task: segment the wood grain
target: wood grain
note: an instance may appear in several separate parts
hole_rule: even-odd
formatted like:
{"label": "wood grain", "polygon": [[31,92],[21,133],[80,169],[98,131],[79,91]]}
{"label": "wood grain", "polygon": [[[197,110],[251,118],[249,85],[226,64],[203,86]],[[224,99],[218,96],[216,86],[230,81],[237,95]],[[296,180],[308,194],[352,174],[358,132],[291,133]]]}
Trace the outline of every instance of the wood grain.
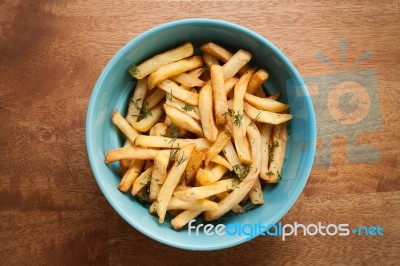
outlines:
{"label": "wood grain", "polygon": [[[308,0],[294,1],[265,1],[246,0],[218,1],[88,0],[37,0],[4,0],[0,5],[0,178],[0,265],[34,264],[63,265],[83,264],[118,265],[140,264],[149,265],[192,265],[207,264],[262,265],[266,264],[289,265],[358,265],[363,264],[396,265],[400,260],[400,219],[398,210],[400,206],[400,126],[398,115],[400,108],[400,15],[399,2],[395,0],[374,1],[370,0],[341,2],[330,0],[321,2]],[[371,145],[379,150],[381,157],[377,164],[349,163],[346,158],[348,136],[342,135],[335,136],[332,141],[332,163],[330,168],[314,168],[301,197],[282,221],[288,223],[348,223],[353,226],[368,225],[381,225],[384,229],[384,237],[294,237],[283,241],[277,238],[259,237],[250,242],[230,249],[204,253],[179,250],[157,243],[133,229],[116,214],[99,191],[88,163],[85,144],[85,116],[90,95],[97,78],[108,61],[126,42],[154,26],[168,21],[191,17],[216,18],[238,23],[257,32],[278,46],[292,61],[304,78],[341,72],[316,60],[316,52],[323,52],[336,66],[342,66],[338,41],[346,38],[348,42],[343,68],[347,70],[369,48],[372,52],[372,56],[351,70],[373,70],[376,75],[381,127],[378,131],[357,134],[357,143]]]}

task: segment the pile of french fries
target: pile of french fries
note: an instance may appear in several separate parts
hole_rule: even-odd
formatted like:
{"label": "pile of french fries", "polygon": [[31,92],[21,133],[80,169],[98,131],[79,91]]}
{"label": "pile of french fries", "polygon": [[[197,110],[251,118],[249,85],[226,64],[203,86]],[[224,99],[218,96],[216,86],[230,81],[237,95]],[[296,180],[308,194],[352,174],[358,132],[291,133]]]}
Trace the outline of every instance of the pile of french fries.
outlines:
{"label": "pile of french fries", "polygon": [[192,43],[186,43],[176,48],[157,55],[136,66],[132,64],[128,71],[137,80],[125,119],[116,109],[112,116],[112,121],[126,136],[125,146],[108,151],[105,161],[109,163],[119,161],[121,168],[120,172],[122,179],[117,188],[124,192],[130,191],[142,201],[148,202],[150,213],[158,215],[159,222],[163,223],[168,211],[175,217],[170,221],[174,229],[180,229],[193,219],[202,214],[207,221],[215,220],[230,211],[238,213],[244,212],[241,204],[248,200],[253,204],[264,204],[261,180],[267,183],[278,183],[281,177],[281,171],[284,160],[288,133],[286,123],[293,116],[287,113],[288,105],[277,101],[279,94],[267,97],[261,86],[270,77],[264,69],[257,70],[248,65],[252,57],[250,51],[238,50],[234,54],[219,45],[210,42],[201,46],[202,55],[195,55]]}

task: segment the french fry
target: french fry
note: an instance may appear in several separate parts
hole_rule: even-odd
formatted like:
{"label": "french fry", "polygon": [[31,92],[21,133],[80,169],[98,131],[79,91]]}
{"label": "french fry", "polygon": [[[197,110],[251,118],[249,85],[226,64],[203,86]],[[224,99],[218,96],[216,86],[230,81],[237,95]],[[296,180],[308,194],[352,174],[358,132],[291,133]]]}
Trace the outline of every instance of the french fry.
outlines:
{"label": "french fry", "polygon": [[121,115],[118,110],[115,110],[112,115],[112,120],[115,125],[122,131],[129,141],[133,143],[138,135],[138,133]]}
{"label": "french fry", "polygon": [[210,162],[211,162],[221,165],[225,167],[229,170],[232,171],[233,169],[232,165],[223,157],[219,155],[217,155],[213,156],[210,160]]}
{"label": "french fry", "polygon": [[195,93],[186,90],[182,88],[172,81],[168,80],[164,80],[157,85],[160,89],[166,92],[168,98],[173,97],[174,97],[185,102],[190,104],[194,106],[198,106],[199,102],[199,95]]}
{"label": "french fry", "polygon": [[251,53],[240,49],[222,66],[223,68],[224,79],[227,79],[232,77],[236,75],[242,67],[246,65],[251,59],[252,55]]}
{"label": "french fry", "polygon": [[170,153],[170,151],[166,150],[161,150],[157,155],[154,160],[154,166],[151,179],[149,196],[150,200],[156,200],[160,189],[160,186],[164,183],[167,173],[167,169],[169,161]]}
{"label": "french fry", "polygon": [[139,148],[137,147],[133,146],[131,147],[127,147],[114,149],[107,152],[105,162],[108,163],[116,161],[123,159],[132,159],[149,160],[154,159],[159,151],[160,150],[148,149]]}
{"label": "french fry", "polygon": [[153,136],[139,135],[135,141],[135,145],[140,146],[154,148],[180,148],[189,144],[196,144],[198,148],[208,148],[210,147],[210,143],[204,138],[190,139],[179,139],[164,137]]}
{"label": "french fry", "polygon": [[185,210],[176,216],[171,220],[171,224],[174,229],[177,230],[181,229],[184,226],[192,220],[202,213],[202,211],[200,210]]}
{"label": "french fry", "polygon": [[[231,210],[235,213],[243,213],[244,211],[244,209],[238,204],[234,206]],[[229,192],[225,191],[226,192],[222,192],[215,195],[219,200],[221,200],[228,196],[229,194]]]}
{"label": "french fry", "polygon": [[[261,161],[261,153],[259,148],[261,145],[261,137],[259,132],[257,128],[254,124],[247,127],[247,134],[248,134],[252,149],[252,162],[249,173],[237,187],[225,198],[218,203],[219,207],[217,211],[208,211],[204,212],[204,216],[207,221],[215,220],[219,218],[230,210],[235,206],[240,203],[243,199],[249,192],[254,185],[256,181],[259,174]],[[245,117],[246,123],[250,120]]]}
{"label": "french fry", "polygon": [[156,123],[151,129],[149,133],[150,136],[162,136],[166,135],[167,130],[168,126],[166,123]]}
{"label": "french fry", "polygon": [[190,75],[198,78],[204,73],[205,69],[204,67],[199,67],[201,68],[198,68],[188,71],[189,76]]}
{"label": "french fry", "polygon": [[203,53],[203,60],[206,66],[210,69],[212,65],[220,65],[218,59],[210,54],[206,53]]}
{"label": "french fry", "polygon": [[[203,51],[212,55],[218,59],[224,62],[227,62],[233,55],[233,54],[224,48],[214,43],[210,42],[205,44],[204,44],[199,48]],[[248,71],[250,68],[246,65],[239,70],[239,74],[241,74],[241,75]]]}
{"label": "french fry", "polygon": [[217,138],[218,134],[218,128],[216,127],[213,115],[213,99],[212,88],[210,83],[207,83],[201,90],[199,94],[199,101],[200,117],[201,125],[203,129],[203,132],[206,139],[212,142],[215,142]]}
{"label": "french fry", "polygon": [[232,166],[239,165],[241,164],[239,157],[237,154],[235,149],[230,139],[226,144],[224,148],[223,149],[223,153],[225,157]]}
{"label": "french fry", "polygon": [[243,105],[245,113],[254,121],[276,125],[286,122],[291,119],[292,119],[292,115],[290,114],[280,114],[267,111],[260,110],[255,108],[249,104],[245,102],[244,101]]}
{"label": "french fry", "polygon": [[150,167],[145,170],[145,171],[141,173],[139,177],[137,177],[132,186],[132,195],[137,195],[140,190],[141,190],[146,186],[147,186],[151,179],[151,175],[153,170],[153,167]]}
{"label": "french fry", "polygon": [[253,71],[250,70],[243,75],[235,86],[234,93],[234,97],[232,103],[232,113],[230,114],[233,128],[233,137],[237,153],[241,162],[246,164],[250,164],[252,160],[251,156],[248,142],[246,136],[246,128],[247,126],[244,122],[243,101],[247,86],[248,83]]}
{"label": "french fry", "polygon": [[223,149],[227,143],[231,138],[231,134],[227,128],[225,128],[225,130],[220,131],[216,140],[212,145],[209,150],[209,151],[206,156],[205,161],[205,166],[207,166],[211,158],[212,158],[220,153]]}
{"label": "french fry", "polygon": [[177,109],[184,112],[184,113],[188,115],[192,118],[196,120],[200,120],[200,112],[198,107],[194,106],[191,105],[182,101],[181,101],[174,97],[170,97],[172,98],[167,99],[165,103],[168,105]]}
{"label": "french fry", "polygon": [[166,94],[163,90],[157,89],[152,94],[148,96],[145,102],[146,105],[144,106],[148,109],[151,109],[161,102],[161,100],[163,100],[165,98]]}
{"label": "french fry", "polygon": [[191,56],[193,57],[182,59],[180,60],[163,66],[159,68],[155,71],[149,75],[148,82],[148,86],[150,90],[154,88],[160,81],[167,79],[170,77],[175,76],[182,73],[202,66],[203,65],[203,61],[201,56]]}
{"label": "french fry", "polygon": [[188,115],[182,112],[177,109],[170,106],[166,104],[164,104],[164,109],[167,115],[171,120],[173,124],[178,125],[183,129],[190,131],[196,134],[201,137],[203,137],[203,131],[199,123]]}
{"label": "french fry", "polygon": [[224,88],[224,75],[222,66],[218,65],[212,65],[210,69],[211,81],[212,88],[213,94],[213,99],[215,115],[216,125],[226,124],[226,115],[225,115],[228,111],[228,107],[226,91]]}
{"label": "french fry", "polygon": [[254,94],[257,89],[268,79],[269,75],[264,69],[259,69],[258,71],[253,74],[250,80],[247,88],[247,92],[250,94]]}
{"label": "french fry", "polygon": [[135,68],[130,71],[131,75],[137,79],[142,79],[146,76],[155,71],[164,65],[169,64],[187,57],[192,56],[194,51],[193,47],[191,43],[186,43],[176,48],[157,55],[147,60],[139,65]]}
{"label": "french fry", "polygon": [[193,75],[191,75],[186,73],[183,73],[176,75],[169,78],[171,80],[185,86],[190,87],[200,87],[204,86],[206,82]]}
{"label": "french fry", "polygon": [[164,123],[168,125],[168,126],[172,124],[172,122],[168,116],[165,116],[165,118]]}
{"label": "french fry", "polygon": [[196,144],[189,144],[184,147],[178,151],[177,156],[180,160],[175,161],[166,178],[163,185],[160,190],[157,197],[158,206],[157,207],[157,213],[159,217],[159,222],[162,223],[164,222],[165,216],[167,209],[168,204],[172,196],[173,191],[178,184],[185,169],[187,165],[191,155],[196,148]]}
{"label": "french fry", "polygon": [[289,108],[289,105],[267,98],[262,98],[246,93],[244,97],[244,100],[248,103],[254,107],[258,109],[277,113],[285,111]]}
{"label": "french fry", "polygon": [[136,122],[132,123],[132,127],[141,132],[146,132],[150,130],[153,126],[159,120],[163,113],[161,105],[158,105],[150,110],[148,113],[146,113],[144,118],[138,122]]}
{"label": "french fry", "polygon": [[254,95],[261,98],[267,98],[266,94],[263,88],[261,87],[260,87],[255,91]]}
{"label": "french fry", "polygon": [[254,185],[250,191],[249,194],[250,200],[252,204],[259,205],[264,203],[264,199],[263,197],[261,184],[259,179],[258,177]]}
{"label": "french fry", "polygon": [[237,83],[239,79],[235,77],[231,77],[233,78],[226,79],[224,82],[224,89],[227,96],[228,96]]}
{"label": "french fry", "polygon": [[202,185],[208,185],[213,183],[221,179],[228,169],[224,166],[217,164],[217,165],[212,167],[211,169],[207,169],[207,167],[204,169],[199,169],[196,176],[196,180]]}
{"label": "french fry", "polygon": [[196,149],[194,153],[192,155],[185,170],[184,178],[182,180],[182,184],[185,185],[190,183],[200,167],[205,158],[206,155],[209,149],[207,148],[202,148],[200,149]]}
{"label": "french fry", "polygon": [[273,135],[272,139],[274,147],[273,156],[273,160],[271,160],[269,167],[268,179],[266,179],[266,182],[271,183],[277,183],[281,180],[282,168],[284,160],[288,135],[287,127],[286,123],[278,125],[273,127]]}
{"label": "french fry", "polygon": [[129,124],[136,122],[140,114],[140,110],[141,110],[146,93],[148,88],[147,83],[147,78],[143,78],[145,79],[138,80],[136,83],[135,89],[132,96],[128,106],[128,110],[127,112],[126,119]]}
{"label": "french fry", "polygon": [[194,187],[188,188],[184,190],[175,192],[172,194],[176,197],[184,201],[191,201],[199,199],[204,199],[216,194],[226,191],[232,190],[237,187],[238,183],[239,182],[235,179],[225,179],[213,183],[209,185]]}
{"label": "french fry", "polygon": [[206,199],[202,199],[191,201],[183,201],[175,197],[172,197],[168,204],[167,210],[176,209],[183,209],[198,210],[202,211],[211,210],[217,210],[219,205],[215,202]]}
{"label": "french fry", "polygon": [[142,169],[145,162],[145,161],[136,159],[138,160],[132,160],[130,166],[126,172],[125,173],[119,185],[118,184],[118,189],[121,191],[126,192],[130,189],[133,183],[140,174]]}
{"label": "french fry", "polygon": [[269,155],[271,151],[270,150],[270,143],[272,143],[271,135],[272,125],[264,123],[261,127],[260,131],[261,137],[261,147],[262,159],[260,169],[260,177],[265,180],[269,180],[269,175],[272,175],[269,171],[269,162],[270,160]]}
{"label": "french fry", "polygon": [[272,95],[267,97],[269,99],[276,100],[280,97],[280,93],[279,92]]}
{"label": "french fry", "polygon": [[[121,171],[125,171],[129,168],[131,164],[131,160],[127,159],[128,160],[121,160],[119,161],[120,165]],[[132,145],[132,143],[127,139],[125,139],[125,142],[123,147],[131,147]]]}

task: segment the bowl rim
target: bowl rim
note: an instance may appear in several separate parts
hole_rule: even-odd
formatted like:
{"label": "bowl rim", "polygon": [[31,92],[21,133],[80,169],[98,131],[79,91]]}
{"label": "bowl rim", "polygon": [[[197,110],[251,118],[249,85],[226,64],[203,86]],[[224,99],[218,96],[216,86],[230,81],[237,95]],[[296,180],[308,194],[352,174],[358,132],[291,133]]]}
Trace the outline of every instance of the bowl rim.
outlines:
{"label": "bowl rim", "polygon": [[[86,145],[90,166],[100,190],[114,210],[129,224],[134,227],[138,231],[156,241],[172,247],[189,250],[203,251],[230,248],[248,241],[245,237],[239,238],[232,238],[232,242],[221,244],[216,243],[208,246],[187,246],[172,241],[168,241],[158,237],[139,225],[125,214],[122,209],[108,192],[106,187],[100,182],[101,176],[99,169],[94,166],[96,165],[93,151],[94,143],[91,137],[92,133],[91,122],[94,115],[94,103],[100,91],[101,85],[112,68],[134,44],[158,32],[171,28],[185,24],[198,25],[215,25],[219,27],[223,27],[230,28],[235,31],[239,31],[260,42],[269,47],[277,58],[285,64],[296,80],[298,87],[305,95],[309,95],[305,83],[292,63],[285,54],[272,43],[257,33],[241,25],[223,20],[206,18],[187,18],[165,22],[149,29],[133,38],[121,48],[118,51],[107,63],[96,82],[89,101],[86,118]],[[311,113],[309,114],[310,130],[310,142],[308,146],[309,152],[305,165],[305,176],[303,182],[296,186],[292,195],[291,200],[280,209],[280,214],[274,224],[283,218],[296,202],[305,187],[311,171],[314,159],[316,147],[316,121],[315,112],[310,97],[304,97],[307,109]]]}

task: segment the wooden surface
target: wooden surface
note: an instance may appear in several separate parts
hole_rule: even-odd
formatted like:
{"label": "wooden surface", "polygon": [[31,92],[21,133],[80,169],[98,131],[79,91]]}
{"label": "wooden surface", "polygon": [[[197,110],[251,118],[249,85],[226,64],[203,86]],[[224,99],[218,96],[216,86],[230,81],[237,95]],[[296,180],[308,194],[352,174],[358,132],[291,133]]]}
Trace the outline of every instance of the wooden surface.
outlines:
{"label": "wooden surface", "polygon": [[[83,264],[110,265],[184,265],[217,264],[260,265],[264,264],[289,265],[338,265],[342,264],[393,265],[400,263],[400,171],[399,163],[400,125],[398,116],[400,109],[400,13],[398,0],[371,1],[309,1],[196,1],[48,0],[1,0],[0,6],[0,265],[42,264],[47,265],[76,265]],[[303,78],[337,73],[314,57],[320,50],[336,65],[341,65],[338,40],[346,39],[348,43],[345,66],[354,62],[369,48],[373,54],[355,69],[370,69],[375,70],[381,129],[358,134],[358,143],[371,145],[378,149],[381,157],[378,163],[349,163],[345,156],[347,149],[347,135],[333,136],[331,167],[314,168],[302,196],[283,219],[283,223],[348,223],[353,226],[368,225],[379,225],[384,228],[384,237],[310,237],[292,237],[283,242],[280,238],[260,237],[234,248],[207,253],[178,250],[158,243],[149,239],[128,225],[109,205],[99,190],[88,163],[85,144],[85,118],[90,95],[97,78],[108,61],[125,43],[142,32],[160,23],[187,17],[219,18],[240,24],[257,32],[278,46],[293,62]]]}

